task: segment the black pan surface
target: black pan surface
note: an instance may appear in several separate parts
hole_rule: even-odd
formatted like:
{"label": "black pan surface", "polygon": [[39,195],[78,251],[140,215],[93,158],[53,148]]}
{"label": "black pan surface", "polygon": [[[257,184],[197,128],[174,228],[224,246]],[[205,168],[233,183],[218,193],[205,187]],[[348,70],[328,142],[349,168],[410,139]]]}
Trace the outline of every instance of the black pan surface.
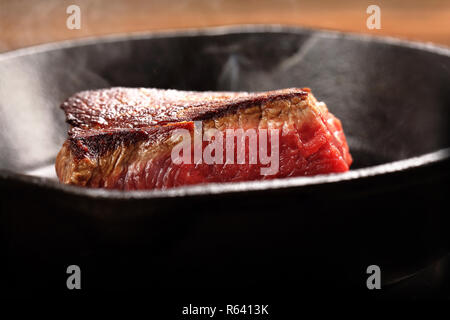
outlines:
{"label": "black pan surface", "polygon": [[[430,45],[330,32],[273,26],[245,26],[107,37],[57,43],[0,54],[0,172],[1,206],[9,288],[18,294],[46,289],[51,292],[65,289],[65,268],[71,264],[81,265],[85,290],[148,288],[220,288],[276,291],[299,286],[320,291],[329,288],[344,288],[351,292],[366,292],[367,265],[378,264],[383,272],[383,285],[389,285],[415,273],[448,252],[448,231],[447,206],[449,170],[450,49]],[[259,91],[290,87],[310,87],[318,99],[325,101],[332,112],[341,119],[355,161],[350,173],[256,182],[204,185],[161,191],[118,192],[65,186],[57,183],[53,167],[54,159],[66,136],[67,128],[59,103],[78,91],[111,86],[172,88],[187,90],[232,90]],[[43,276],[31,279],[21,276],[30,269],[39,270]]]}

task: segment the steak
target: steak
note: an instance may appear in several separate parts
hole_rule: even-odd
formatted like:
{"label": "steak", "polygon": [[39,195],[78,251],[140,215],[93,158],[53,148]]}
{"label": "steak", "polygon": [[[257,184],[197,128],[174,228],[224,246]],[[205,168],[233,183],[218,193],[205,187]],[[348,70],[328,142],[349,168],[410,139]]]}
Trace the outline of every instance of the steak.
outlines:
{"label": "steak", "polygon": [[[203,92],[134,88],[111,88],[78,93],[66,100],[61,106],[71,127],[56,160],[56,171],[61,183],[83,186],[126,190],[149,189],[161,189],[203,183],[241,181],[334,173],[348,171],[352,160],[340,121],[330,113],[323,102],[318,102],[308,88],[299,89],[295,88],[259,93],[235,92]],[[273,165],[268,159],[278,163]]]}

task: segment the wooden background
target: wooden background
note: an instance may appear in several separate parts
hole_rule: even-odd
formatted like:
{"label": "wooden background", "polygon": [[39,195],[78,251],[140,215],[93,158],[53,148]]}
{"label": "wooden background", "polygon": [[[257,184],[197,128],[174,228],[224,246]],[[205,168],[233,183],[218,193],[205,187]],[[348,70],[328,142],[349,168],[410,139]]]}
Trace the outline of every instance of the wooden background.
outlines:
{"label": "wooden background", "polygon": [[[369,1],[349,0],[345,1],[329,0],[320,1],[306,0],[184,0],[178,1],[160,0],[0,0],[0,52],[37,44],[67,39],[106,34],[182,28],[202,27],[235,24],[249,24],[276,23],[348,31],[378,35],[387,35],[407,39],[432,42],[450,46],[450,0],[413,0]],[[381,30],[368,30],[366,26],[366,9],[371,3],[381,6]],[[81,30],[67,30],[66,25],[66,7],[72,4],[80,5],[81,11]]]}

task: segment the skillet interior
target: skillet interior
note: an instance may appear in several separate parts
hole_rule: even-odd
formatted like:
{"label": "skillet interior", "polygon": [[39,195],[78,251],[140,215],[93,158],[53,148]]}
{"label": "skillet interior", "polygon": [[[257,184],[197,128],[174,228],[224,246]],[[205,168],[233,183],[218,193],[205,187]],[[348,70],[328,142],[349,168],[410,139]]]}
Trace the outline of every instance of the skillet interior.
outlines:
{"label": "skillet interior", "polygon": [[[256,278],[272,270],[268,285],[284,286],[292,281],[305,283],[304,274],[314,273],[313,282],[330,283],[330,278],[317,278],[331,266],[346,274],[338,283],[354,282],[356,272],[364,279],[364,266],[377,262],[390,271],[384,281],[392,281],[419,268],[446,250],[445,218],[432,207],[444,202],[448,178],[448,161],[364,179],[312,186],[299,190],[293,187],[244,193],[210,194],[205,186],[205,196],[129,200],[124,197],[89,197],[45,180],[30,180],[9,173],[25,173],[51,165],[67,134],[63,113],[58,106],[66,97],[81,90],[114,86],[135,86],[200,90],[266,90],[279,88],[308,86],[342,121],[355,160],[353,170],[427,154],[449,146],[450,64],[449,52],[445,49],[425,49],[415,45],[298,29],[254,27],[116,38],[48,46],[49,50],[27,50],[0,56],[0,169],[9,171],[1,180],[3,209],[12,268],[19,274],[24,262],[42,261],[46,269],[40,270],[55,282],[36,282],[35,287],[58,285],[53,273],[73,259],[92,267],[90,272],[99,279],[94,287],[107,285],[107,275],[101,275],[102,266],[109,265],[119,256],[118,269],[128,271],[126,279],[117,287],[154,286],[211,286],[208,278],[219,276],[218,286],[260,286]],[[141,280],[138,275],[149,270],[166,276]],[[12,286],[19,288],[26,283],[16,276]]]}
{"label": "skillet interior", "polygon": [[56,44],[43,51],[24,50],[22,54],[7,54],[0,58],[0,78],[1,142],[0,168],[22,173],[52,163],[66,136],[66,129],[63,113],[58,107],[63,100],[77,91],[114,86],[153,87],[192,90],[233,90],[256,91],[305,86],[311,87],[316,96],[327,103],[331,111],[341,119],[355,160],[353,169],[409,158],[448,147],[448,116],[450,71],[449,52],[445,49],[430,51],[386,41],[354,37],[338,34],[291,29],[266,31],[262,28],[246,31],[231,29],[220,32],[186,33],[128,38],[121,37],[61,45]]}

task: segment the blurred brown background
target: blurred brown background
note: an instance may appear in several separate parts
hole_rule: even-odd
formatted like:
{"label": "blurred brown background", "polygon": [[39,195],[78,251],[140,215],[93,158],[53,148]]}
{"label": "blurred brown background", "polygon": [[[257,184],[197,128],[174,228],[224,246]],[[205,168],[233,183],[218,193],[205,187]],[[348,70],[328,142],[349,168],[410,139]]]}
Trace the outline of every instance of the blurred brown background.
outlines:
{"label": "blurred brown background", "polygon": [[[31,45],[67,39],[115,33],[138,32],[153,30],[215,26],[233,24],[250,24],[275,23],[348,31],[378,35],[388,35],[412,40],[429,41],[450,46],[450,0],[413,0],[369,1],[349,0],[345,1],[281,0],[183,0],[179,1],[159,0],[0,0],[0,52]],[[381,30],[368,30],[366,26],[367,13],[366,9],[371,3],[381,7]],[[81,30],[69,30],[66,26],[67,13],[66,9],[71,3],[81,7]]]}

